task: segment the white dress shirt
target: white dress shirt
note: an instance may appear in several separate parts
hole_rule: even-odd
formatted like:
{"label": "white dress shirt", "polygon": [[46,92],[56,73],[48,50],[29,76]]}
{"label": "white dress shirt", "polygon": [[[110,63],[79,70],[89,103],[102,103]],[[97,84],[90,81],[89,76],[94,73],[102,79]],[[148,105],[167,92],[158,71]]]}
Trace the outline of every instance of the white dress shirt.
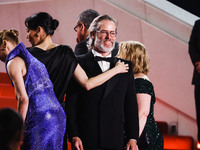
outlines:
{"label": "white dress shirt", "polygon": [[[102,71],[103,72],[104,72],[110,69],[110,62],[104,61],[98,61],[98,63]],[[93,49],[92,52],[95,58],[95,56],[103,57],[103,56]],[[108,57],[111,57],[111,53],[107,56],[106,55],[106,59]]]}

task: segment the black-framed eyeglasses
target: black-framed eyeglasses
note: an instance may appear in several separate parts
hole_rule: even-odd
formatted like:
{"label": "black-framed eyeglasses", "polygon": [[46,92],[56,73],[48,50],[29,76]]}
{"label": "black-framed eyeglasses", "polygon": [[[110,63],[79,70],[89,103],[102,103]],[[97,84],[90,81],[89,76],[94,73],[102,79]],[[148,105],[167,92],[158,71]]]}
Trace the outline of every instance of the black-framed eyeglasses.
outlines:
{"label": "black-framed eyeglasses", "polygon": [[80,23],[78,24],[74,27],[74,31],[77,32],[77,26],[78,28],[81,24]]}
{"label": "black-framed eyeglasses", "polygon": [[117,33],[116,31],[111,31],[105,30],[101,30],[99,31],[95,31],[99,33],[104,37],[106,37],[109,33],[111,37],[116,37]]}

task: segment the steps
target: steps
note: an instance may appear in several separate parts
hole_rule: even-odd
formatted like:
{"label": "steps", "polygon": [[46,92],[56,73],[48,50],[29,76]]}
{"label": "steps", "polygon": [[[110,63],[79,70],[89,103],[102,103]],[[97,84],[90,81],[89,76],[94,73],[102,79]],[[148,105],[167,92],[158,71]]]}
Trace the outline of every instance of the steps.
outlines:
{"label": "steps", "polygon": [[193,144],[194,142],[192,137],[190,136],[185,136],[175,135],[171,135],[163,134],[164,144],[164,149],[171,150],[193,150]]}
{"label": "steps", "polygon": [[[14,88],[11,84],[11,82],[7,74],[5,73],[0,73],[0,109],[2,108],[9,107],[14,109],[17,110],[17,100],[15,98],[15,93]],[[68,150],[71,150],[71,143],[68,142]]]}
{"label": "steps", "polygon": [[14,109],[17,110],[17,100],[15,98],[15,92],[10,80],[6,73],[0,73],[0,108],[2,108],[9,107]]}
{"label": "steps", "polygon": [[[160,130],[163,135],[164,143],[164,149],[169,149],[167,150],[173,149],[180,150],[178,149],[183,149],[192,150],[193,148],[193,144],[194,142],[192,137],[191,136],[187,136],[173,135],[168,134],[168,124],[165,122],[157,122],[157,124]],[[2,108],[9,107],[14,109],[17,110],[17,101],[15,98],[15,94],[14,89],[11,84],[10,80],[6,73],[0,73],[0,108]],[[68,141],[68,149],[71,150],[71,145]]]}
{"label": "steps", "polygon": [[161,121],[156,121],[158,128],[159,128],[161,133],[162,133],[164,142],[164,150],[193,150],[194,145],[194,141],[192,137],[190,136],[174,135],[169,134],[168,131],[168,126],[167,122]]}

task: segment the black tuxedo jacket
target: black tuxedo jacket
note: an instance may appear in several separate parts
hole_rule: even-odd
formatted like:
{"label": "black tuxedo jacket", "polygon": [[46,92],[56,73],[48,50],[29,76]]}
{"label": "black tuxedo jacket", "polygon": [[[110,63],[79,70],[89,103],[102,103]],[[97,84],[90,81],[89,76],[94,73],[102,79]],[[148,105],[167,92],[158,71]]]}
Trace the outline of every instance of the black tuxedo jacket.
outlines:
{"label": "black tuxedo jacket", "polygon": [[[74,52],[76,56],[82,55],[88,53],[89,52],[88,49],[87,45],[88,37],[87,39],[80,42],[76,45],[75,50]],[[112,51],[112,55],[113,57],[117,55],[118,54],[119,44],[118,42],[115,42],[115,46],[113,50]]]}
{"label": "black tuxedo jacket", "polygon": [[[104,148],[123,149],[124,132],[125,132],[127,139],[134,139],[138,140],[139,131],[138,114],[138,109],[136,96],[135,83],[132,69],[132,65],[130,61],[121,60],[129,64],[129,69],[128,73],[118,74],[113,77],[108,81],[101,85],[89,91],[85,90],[78,85],[74,84],[70,86],[71,91],[68,91],[66,100],[67,104],[67,122],[68,134],[70,139],[76,136],[80,137],[83,143],[84,149],[93,149],[98,147]],[[97,75],[102,73],[102,72],[98,64],[94,59],[92,52],[90,52],[77,58],[80,64],[85,71],[89,78]],[[116,63],[118,58],[114,58]],[[114,67],[114,62],[110,67]]]}
{"label": "black tuxedo jacket", "polygon": [[189,43],[189,52],[192,62],[194,66],[194,70],[193,75],[192,84],[199,85],[200,85],[200,74],[196,71],[195,67],[195,63],[199,61],[200,61],[200,20],[197,20],[194,25],[190,38]]}
{"label": "black tuxedo jacket", "polygon": [[77,44],[75,47],[75,48],[74,52],[76,56],[81,55],[88,53],[88,49],[87,44],[88,39],[81,41],[78,43]]}

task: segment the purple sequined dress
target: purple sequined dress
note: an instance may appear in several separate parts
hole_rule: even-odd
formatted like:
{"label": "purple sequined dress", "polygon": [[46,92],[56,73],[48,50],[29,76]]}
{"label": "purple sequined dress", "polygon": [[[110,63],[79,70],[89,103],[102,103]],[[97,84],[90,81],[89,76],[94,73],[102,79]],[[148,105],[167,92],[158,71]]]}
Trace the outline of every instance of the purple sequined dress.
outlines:
{"label": "purple sequined dress", "polygon": [[21,57],[25,61],[27,68],[27,73],[24,80],[25,86],[29,99],[29,103],[27,115],[25,121],[25,128],[24,143],[22,149],[29,150],[63,150],[63,139],[66,127],[66,116],[64,111],[56,97],[54,93],[53,86],[52,82],[50,81],[48,73],[44,65],[40,62],[28,52],[23,43],[19,43],[14,50],[11,51],[7,57],[6,61],[6,65],[12,59],[17,56]]}

